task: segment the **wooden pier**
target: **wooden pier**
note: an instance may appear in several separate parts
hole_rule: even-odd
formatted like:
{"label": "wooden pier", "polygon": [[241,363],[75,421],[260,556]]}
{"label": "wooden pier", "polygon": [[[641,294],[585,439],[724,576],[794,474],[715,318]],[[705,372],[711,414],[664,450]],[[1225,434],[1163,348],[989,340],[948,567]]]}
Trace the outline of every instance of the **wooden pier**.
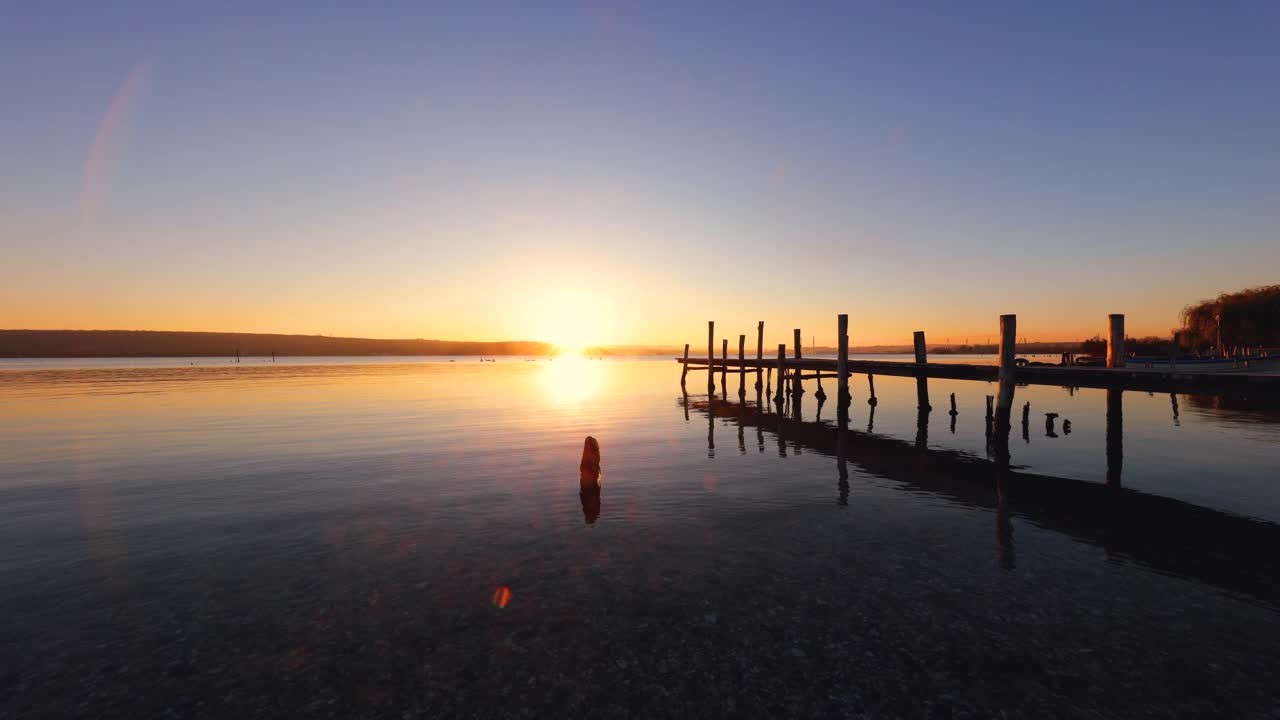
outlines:
{"label": "wooden pier", "polygon": [[[681,385],[689,370],[708,370],[725,374],[731,367],[739,373],[741,393],[746,372],[755,372],[759,388],[761,372],[776,370],[778,394],[803,392],[802,380],[829,378],[838,380],[837,398],[848,398],[848,375],[856,374],[958,379],[1001,382],[1003,390],[997,395],[999,408],[1008,411],[1014,385],[1044,385],[1196,393],[1280,391],[1280,374],[1260,374],[1229,367],[1223,372],[1196,371],[1187,364],[1178,365],[1174,356],[1166,364],[1126,365],[1123,344],[1124,315],[1110,315],[1107,367],[1088,367],[1076,365],[1019,364],[1016,348],[1016,315],[1001,315],[999,364],[928,363],[924,332],[914,332],[915,361],[851,360],[848,355],[847,315],[837,316],[838,358],[803,358],[800,343],[801,329],[794,329],[794,354],[787,358],[785,344],[779,344],[777,359],[763,359],[763,321],[758,324],[757,358],[744,358],[741,350],[745,336],[741,336],[739,357],[730,359],[725,351],[717,361],[714,352],[714,322],[708,323],[708,355],[706,359],[683,357],[675,360],[683,364]],[[919,385],[919,406],[928,409],[927,383]],[[713,375],[709,373],[708,391],[714,393]],[[1280,359],[1271,358],[1267,362],[1280,364]]]}

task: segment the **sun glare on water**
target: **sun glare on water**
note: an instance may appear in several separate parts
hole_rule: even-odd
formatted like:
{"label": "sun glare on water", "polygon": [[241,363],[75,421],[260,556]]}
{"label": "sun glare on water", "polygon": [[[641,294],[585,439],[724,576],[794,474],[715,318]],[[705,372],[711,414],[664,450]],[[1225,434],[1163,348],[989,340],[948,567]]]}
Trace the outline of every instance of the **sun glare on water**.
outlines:
{"label": "sun glare on water", "polygon": [[571,407],[580,405],[602,394],[606,383],[606,369],[603,362],[588,359],[581,355],[576,354],[562,354],[554,359],[543,363],[540,369],[539,384],[543,392],[550,402],[559,406]]}

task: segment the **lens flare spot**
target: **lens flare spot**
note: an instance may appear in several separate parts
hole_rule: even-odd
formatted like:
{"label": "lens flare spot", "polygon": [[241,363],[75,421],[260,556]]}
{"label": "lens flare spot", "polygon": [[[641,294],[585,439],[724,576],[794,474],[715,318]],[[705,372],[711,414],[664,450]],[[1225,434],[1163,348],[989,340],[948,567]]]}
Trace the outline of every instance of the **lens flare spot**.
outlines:
{"label": "lens flare spot", "polygon": [[495,590],[492,600],[494,606],[501,609],[506,607],[510,600],[512,595],[511,590],[506,586],[501,586]]}

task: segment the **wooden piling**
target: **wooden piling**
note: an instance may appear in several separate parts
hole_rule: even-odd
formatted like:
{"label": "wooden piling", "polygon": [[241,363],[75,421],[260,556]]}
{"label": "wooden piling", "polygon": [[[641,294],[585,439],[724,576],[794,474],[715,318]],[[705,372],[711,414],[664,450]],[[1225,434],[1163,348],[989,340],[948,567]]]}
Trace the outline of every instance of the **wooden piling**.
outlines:
{"label": "wooden piling", "polygon": [[778,344],[777,369],[777,374],[779,380],[776,393],[775,402],[781,403],[784,398],[784,389],[783,391],[786,348],[785,344]]}
{"label": "wooden piling", "polygon": [[1169,358],[1169,366],[1171,369],[1176,368],[1177,362],[1177,355],[1180,349],[1180,342],[1181,334],[1178,332],[1173,332],[1172,343]]}
{"label": "wooden piling", "polygon": [[950,393],[950,409],[949,414],[954,417],[954,416],[958,415],[955,393]]}
{"label": "wooden piling", "polygon": [[1125,366],[1124,335],[1124,314],[1109,314],[1109,340],[1107,349],[1106,368],[1121,368]]}
{"label": "wooden piling", "polygon": [[850,397],[848,381],[848,314],[839,314],[838,319],[838,349],[837,370],[838,382],[837,405],[843,404],[848,401]]}
{"label": "wooden piling", "polygon": [[[801,330],[797,327],[794,331],[794,356],[796,360],[802,359],[802,351]],[[793,390],[793,395],[798,395],[804,392],[799,372],[794,373]]]}
{"label": "wooden piling", "polygon": [[[917,403],[919,411],[928,412],[931,408],[928,393],[928,383],[926,375],[923,371],[916,377],[917,393]],[[924,331],[914,331],[913,338],[916,364],[922,366],[927,364],[925,337]]]}
{"label": "wooden piling", "polygon": [[683,367],[681,377],[681,386],[684,387],[687,375],[688,367],[689,344],[687,342],[684,347]]}
{"label": "wooden piling", "polygon": [[739,378],[740,382],[739,387],[739,396],[742,397],[746,395],[745,384],[745,341],[746,337],[743,333],[739,338]]}
{"label": "wooden piling", "polygon": [[999,406],[1006,411],[1011,409],[1014,384],[1014,375],[1016,359],[1016,315],[1012,314],[1000,315],[1000,347],[998,380],[1000,384],[1000,398]]}
{"label": "wooden piling", "polygon": [[878,404],[878,401],[875,394],[874,381],[874,376],[868,373],[868,381],[870,396],[868,400],[868,405],[874,406]]}
{"label": "wooden piling", "polygon": [[727,357],[728,339],[724,338],[722,341],[722,363],[721,367],[722,373],[722,386],[727,372]]}
{"label": "wooden piling", "polygon": [[758,321],[757,346],[757,357],[756,382],[755,387],[757,390],[761,389],[762,372],[760,368],[763,364],[763,339],[764,321]]}
{"label": "wooden piling", "polygon": [[708,350],[707,359],[708,381],[707,385],[708,393],[714,393],[714,375],[713,371],[714,365],[714,321],[708,321]]}

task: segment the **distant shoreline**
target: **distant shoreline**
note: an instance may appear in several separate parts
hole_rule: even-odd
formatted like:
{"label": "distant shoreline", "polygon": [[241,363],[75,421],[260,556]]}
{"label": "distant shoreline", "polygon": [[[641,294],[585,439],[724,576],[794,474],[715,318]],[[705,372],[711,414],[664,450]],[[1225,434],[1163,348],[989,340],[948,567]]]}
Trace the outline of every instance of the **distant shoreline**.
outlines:
{"label": "distant shoreline", "polygon": [[417,356],[553,356],[558,352],[550,343],[526,341],[473,342],[424,339],[376,339],[301,335],[168,331],[73,330],[0,330],[0,358],[116,358],[139,357],[266,357]]}

